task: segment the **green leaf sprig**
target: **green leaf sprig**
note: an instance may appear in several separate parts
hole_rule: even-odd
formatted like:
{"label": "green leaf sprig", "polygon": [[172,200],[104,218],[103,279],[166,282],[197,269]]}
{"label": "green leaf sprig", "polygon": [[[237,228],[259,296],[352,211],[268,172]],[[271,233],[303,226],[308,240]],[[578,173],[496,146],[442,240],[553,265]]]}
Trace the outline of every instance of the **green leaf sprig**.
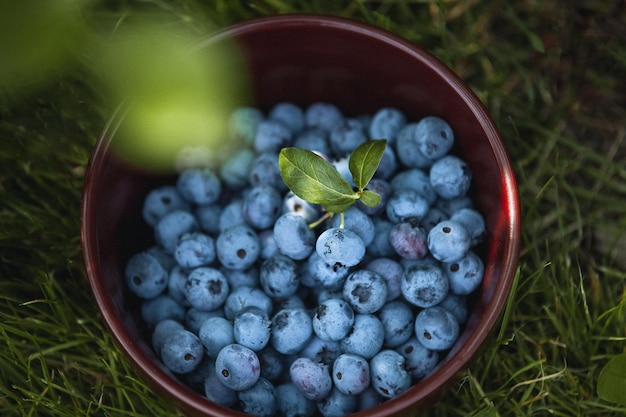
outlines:
{"label": "green leaf sprig", "polygon": [[342,214],[359,199],[365,204],[371,207],[377,206],[381,201],[381,196],[375,192],[365,189],[373,177],[382,159],[386,145],[386,140],[369,140],[356,148],[351,154],[349,160],[349,167],[356,190],[341,175],[332,165],[323,158],[311,151],[293,147],[283,148],[279,155],[279,164],[281,176],[287,187],[299,197],[311,203],[321,205],[329,216],[338,213]]}

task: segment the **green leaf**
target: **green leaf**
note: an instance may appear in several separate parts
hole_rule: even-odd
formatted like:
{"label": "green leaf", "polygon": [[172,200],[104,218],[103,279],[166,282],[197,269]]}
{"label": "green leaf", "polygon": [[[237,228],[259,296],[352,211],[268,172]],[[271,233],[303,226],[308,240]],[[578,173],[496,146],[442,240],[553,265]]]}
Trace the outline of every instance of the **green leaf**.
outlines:
{"label": "green leaf", "polygon": [[599,374],[597,388],[598,396],[604,400],[626,405],[626,354],[620,354],[609,361],[603,368]]}
{"label": "green leaf", "polygon": [[320,204],[327,211],[333,213],[341,213],[351,206],[359,196],[333,166],[316,154],[308,150],[290,147],[282,149],[279,155],[279,164],[281,176],[287,187],[299,197],[311,203]]}
{"label": "green leaf", "polygon": [[381,196],[377,193],[373,191],[369,190],[363,190],[361,197],[361,201],[367,206],[371,207],[375,207],[379,205],[381,202]]}
{"label": "green leaf", "polygon": [[356,148],[350,156],[349,163],[349,169],[352,174],[354,183],[359,190],[363,190],[367,185],[374,175],[379,165],[385,150],[386,144],[386,140],[369,140]]}

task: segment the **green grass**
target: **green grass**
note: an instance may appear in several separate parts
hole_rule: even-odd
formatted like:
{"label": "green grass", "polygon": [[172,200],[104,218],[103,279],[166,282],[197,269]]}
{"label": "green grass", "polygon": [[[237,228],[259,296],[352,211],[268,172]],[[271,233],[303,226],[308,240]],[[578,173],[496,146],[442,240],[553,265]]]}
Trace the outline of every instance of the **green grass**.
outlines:
{"label": "green grass", "polygon": [[[622,1],[508,1],[415,0],[395,1],[267,0],[235,1],[151,0],[145,1],[115,0],[98,2],[84,16],[86,25],[106,34],[131,19],[147,14],[160,16],[164,23],[182,23],[200,37],[214,28],[256,16],[296,11],[317,12],[346,16],[381,26],[425,47],[453,68],[483,100],[502,132],[519,181],[522,211],[522,248],[516,284],[501,323],[479,357],[428,415],[439,416],[614,416],[626,414],[626,406],[601,400],[595,390],[600,369],[613,357],[626,352],[626,168],[626,7]],[[84,272],[79,237],[79,208],[82,178],[90,153],[111,109],[97,93],[98,86],[78,68],[19,99],[3,101],[0,111],[0,408],[3,416],[172,416],[177,412],[144,382],[114,344],[95,306]]]}

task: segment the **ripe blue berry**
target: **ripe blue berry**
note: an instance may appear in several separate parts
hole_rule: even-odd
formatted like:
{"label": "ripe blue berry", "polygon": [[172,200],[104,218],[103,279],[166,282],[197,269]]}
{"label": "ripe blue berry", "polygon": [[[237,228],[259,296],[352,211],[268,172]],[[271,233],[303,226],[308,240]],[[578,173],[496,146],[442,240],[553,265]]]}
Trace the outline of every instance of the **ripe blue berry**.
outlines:
{"label": "ripe blue berry", "polygon": [[[344,211],[344,227],[356,233],[361,239],[366,247],[373,241],[375,234],[375,227],[373,222],[369,216],[364,212],[360,210],[355,206],[353,206]],[[331,223],[331,227],[336,227],[337,229],[340,225],[340,216],[333,216]]]}
{"label": "ripe blue berry", "polygon": [[465,195],[469,189],[471,183],[472,175],[467,163],[455,156],[451,155],[447,155],[435,162],[432,166],[430,172],[430,176],[431,184],[439,196],[445,199],[457,198]]}
{"label": "ripe blue berry", "polygon": [[187,278],[185,289],[185,296],[190,305],[200,310],[207,311],[215,310],[223,305],[229,293],[229,286],[227,280],[219,270],[208,267],[200,267],[191,271]]}
{"label": "ripe blue berry", "polygon": [[419,342],[416,337],[412,337],[409,340],[397,348],[396,351],[402,355],[406,359],[405,367],[415,381],[419,380],[430,374],[439,362],[439,356],[438,352],[428,349]]}
{"label": "ripe blue berry", "polygon": [[187,211],[179,210],[175,210],[165,215],[159,220],[154,229],[156,242],[164,249],[166,253],[172,254],[175,250],[180,237],[185,234],[195,232],[200,228],[197,221],[193,214]]}
{"label": "ripe blue berry", "polygon": [[182,197],[174,186],[166,185],[152,190],[145,196],[142,212],[143,218],[150,226],[154,227],[163,216],[175,210],[189,210],[189,205]]}
{"label": "ripe blue berry", "polygon": [[211,264],[215,260],[216,254],[214,241],[211,237],[203,233],[195,232],[181,236],[174,252],[174,257],[178,265],[185,269],[194,268]]}
{"label": "ripe blue berry", "polygon": [[265,311],[257,307],[246,307],[235,315],[233,323],[233,334],[235,342],[256,352],[265,348],[269,343],[271,332],[271,323]]}
{"label": "ripe blue berry", "polygon": [[479,212],[471,208],[462,208],[452,214],[450,220],[457,222],[464,226],[469,233],[472,247],[480,243],[484,237],[486,230],[485,220]]}
{"label": "ripe blue berry", "polygon": [[235,343],[233,327],[233,322],[222,317],[212,317],[207,319],[206,319],[200,328],[198,335],[205,349],[206,354],[214,359],[221,349],[227,345]]}
{"label": "ripe blue berry", "polygon": [[277,409],[276,390],[274,386],[267,379],[260,377],[254,385],[249,388],[242,390],[237,393],[238,401],[238,406],[240,410],[247,414],[259,417],[270,417],[274,415]]}
{"label": "ripe blue berry", "polygon": [[225,317],[230,320],[233,320],[240,311],[247,307],[257,307],[264,311],[268,316],[271,312],[273,307],[273,302],[271,298],[260,289],[252,287],[242,286],[233,289],[225,301],[224,308]]}
{"label": "ripe blue berry", "polygon": [[332,264],[339,263],[349,267],[357,265],[363,258],[365,254],[365,245],[360,237],[354,231],[347,229],[332,227],[325,230],[317,239],[315,248],[317,252],[327,264]]}
{"label": "ripe blue berry", "polygon": [[449,285],[448,278],[443,270],[439,266],[428,263],[413,265],[407,268],[402,276],[401,285],[402,294],[407,301],[416,306],[421,308],[432,307],[442,301],[448,293],[449,289]]}
{"label": "ripe blue berry", "polygon": [[456,262],[463,258],[469,250],[471,243],[471,238],[464,226],[457,222],[447,220],[441,222],[431,229],[428,234],[428,248],[433,257],[441,262],[450,263]]}
{"label": "ripe blue berry", "polygon": [[434,161],[423,154],[420,149],[418,138],[418,123],[408,123],[399,131],[397,137],[395,145],[397,158],[403,166],[410,168],[419,168],[424,169],[430,167]]}
{"label": "ripe blue berry", "polygon": [[287,355],[295,354],[303,349],[309,342],[313,334],[312,320],[309,314],[303,309],[282,309],[272,319],[272,325],[271,344],[274,349],[280,353]]}
{"label": "ripe blue berry", "polygon": [[178,321],[173,319],[165,319],[156,323],[152,332],[151,340],[151,344],[153,349],[156,354],[160,357],[162,347],[166,339],[172,334],[176,331],[184,329],[183,325]]}
{"label": "ripe blue berry", "polygon": [[260,376],[260,364],[257,356],[255,352],[243,346],[236,344],[231,344],[226,346],[218,353],[215,363],[215,371],[218,378],[226,387],[236,391],[241,391],[251,387],[256,383]]}
{"label": "ripe blue berry", "polygon": [[390,301],[396,299],[401,295],[401,280],[404,269],[400,263],[390,258],[381,257],[379,258],[375,258],[366,265],[365,269],[373,271],[381,275],[385,281],[387,288],[387,297],[386,301]]}
{"label": "ripe blue berry", "polygon": [[389,242],[395,253],[401,256],[402,258],[412,260],[421,259],[428,254],[427,235],[421,226],[415,221],[396,223],[389,232]]}
{"label": "ripe blue berry", "polygon": [[357,411],[358,403],[357,397],[345,394],[335,387],[333,387],[330,394],[323,400],[317,403],[317,408],[320,414],[324,417],[339,417],[347,415]]}
{"label": "ripe blue berry", "polygon": [[254,147],[256,151],[260,153],[267,152],[277,152],[290,144],[293,134],[289,127],[277,120],[263,120],[257,127],[254,139]]}
{"label": "ripe blue berry", "polygon": [[397,136],[400,131],[406,124],[406,116],[398,109],[390,107],[385,107],[378,110],[373,116],[369,125],[369,137],[373,139],[386,139],[390,144],[394,144]]}
{"label": "ripe blue berry", "polygon": [[323,258],[318,255],[314,250],[307,259],[302,272],[301,284],[308,287],[315,288],[320,288],[332,290],[337,290],[342,288],[349,271],[348,267],[339,263],[329,264],[325,262]]}
{"label": "ripe blue berry", "polygon": [[444,264],[444,269],[450,284],[450,291],[455,294],[460,295],[468,295],[478,288],[482,281],[484,273],[484,265],[482,260],[470,249],[463,258],[455,262]]}
{"label": "ripe blue berry", "polygon": [[456,318],[450,311],[438,306],[434,306],[420,311],[415,320],[415,334],[420,343],[429,349],[436,351],[444,351],[451,348],[458,338],[460,331],[459,324]]}
{"label": "ripe blue berry", "polygon": [[452,147],[454,143],[454,133],[450,125],[444,120],[438,117],[433,116],[429,116],[420,120],[417,125],[417,139],[420,151],[424,155],[428,158],[436,160],[446,155]]}
{"label": "ripe blue berry", "polygon": [[277,218],[281,214],[282,198],[281,194],[273,187],[268,185],[260,185],[251,189],[245,196],[243,202],[243,214],[244,218],[249,225],[258,230],[266,229],[272,226]]}
{"label": "ripe blue berry", "polygon": [[409,189],[395,191],[389,198],[386,207],[386,213],[389,220],[394,223],[399,223],[414,220],[418,220],[425,216],[429,209],[429,203],[419,192]]}
{"label": "ripe blue berry", "polygon": [[228,121],[229,133],[232,138],[237,141],[242,141],[248,145],[253,145],[255,133],[260,122],[264,120],[263,114],[259,109],[251,107],[241,107],[234,110],[231,114]]}
{"label": "ripe blue berry", "polygon": [[326,398],[330,393],[332,389],[332,379],[329,372],[329,366],[319,362],[317,362],[305,357],[300,357],[295,360],[290,367],[290,373],[291,381],[304,397],[310,400],[316,401],[320,401]]}
{"label": "ripe blue berry", "polygon": [[280,102],[273,106],[270,110],[268,115],[269,119],[281,122],[291,130],[294,134],[300,132],[305,126],[304,112],[300,107],[293,103],[289,102]]}
{"label": "ripe blue berry", "polygon": [[273,229],[275,242],[278,248],[281,253],[295,260],[302,260],[309,256],[315,247],[315,234],[308,226],[304,218],[294,213],[283,213],[276,221]]}
{"label": "ripe blue berry", "polygon": [[188,202],[198,204],[210,204],[216,202],[220,195],[221,191],[221,182],[216,174],[211,170],[207,168],[189,168],[180,173],[177,180],[176,187],[181,196]]}
{"label": "ripe blue berry", "polygon": [[367,141],[367,136],[360,123],[354,119],[344,119],[343,122],[334,127],[330,132],[329,141],[332,149],[336,155],[341,156],[347,155],[360,145]]}
{"label": "ripe blue berry", "polygon": [[333,365],[332,376],[335,387],[344,394],[351,395],[357,395],[364,391],[370,384],[370,372],[369,365],[366,359],[356,354],[345,353],[337,357]]}
{"label": "ripe blue berry", "polygon": [[225,230],[217,237],[216,244],[216,248],[217,256],[221,264],[229,269],[242,270],[249,268],[258,259],[261,249],[260,242],[258,236],[254,230],[248,226],[244,225],[236,225]]}
{"label": "ripe blue berry", "polygon": [[406,342],[411,336],[414,330],[414,322],[415,316],[411,307],[404,301],[398,299],[390,302],[384,305],[377,314],[377,316],[382,324],[384,329],[384,347],[394,348]]}
{"label": "ripe blue berry", "polygon": [[174,332],[164,341],[161,351],[161,358],[165,366],[174,373],[181,374],[185,374],[191,372],[201,361],[203,357],[203,348],[202,344],[196,335],[189,331],[182,329]]}
{"label": "ripe blue berry", "polygon": [[308,106],[305,110],[305,121],[307,128],[315,127],[320,128],[328,132],[332,131],[337,126],[343,121],[343,114],[336,105],[329,103],[321,102],[317,102]]}
{"label": "ripe blue berry", "polygon": [[222,182],[229,187],[235,189],[246,186],[248,183],[249,173],[256,154],[251,150],[246,147],[227,159],[220,168],[219,175]]}
{"label": "ripe blue berry", "polygon": [[139,297],[146,299],[153,298],[162,293],[167,286],[168,282],[168,273],[163,267],[156,257],[146,252],[141,252],[132,256],[127,263],[124,272],[126,284],[133,293]]}
{"label": "ripe blue berry", "polygon": [[376,312],[386,303],[387,297],[387,286],[385,281],[381,275],[376,272],[366,269],[362,269],[351,273],[347,278],[344,284],[343,291],[343,297],[350,305],[354,311],[360,314],[371,314]]}
{"label": "ripe blue berry", "polygon": [[385,330],[383,324],[376,316],[368,314],[356,314],[353,325],[349,332],[340,342],[341,350],[346,353],[351,353],[369,359],[379,352],[384,344],[385,334]]}
{"label": "ripe blue berry", "polygon": [[313,415],[316,410],[316,403],[308,399],[291,383],[284,383],[276,387],[277,410],[280,415],[286,417],[308,417]]}
{"label": "ripe blue berry", "polygon": [[167,294],[162,294],[154,298],[143,300],[141,304],[141,316],[144,322],[150,327],[155,325],[162,320],[171,319],[183,322],[185,315],[185,308],[170,296]]}
{"label": "ripe blue berry", "polygon": [[342,299],[332,298],[321,303],[315,311],[312,322],[313,330],[317,336],[323,340],[332,341],[339,341],[347,335],[351,328],[354,322],[354,312],[348,303]]}
{"label": "ripe blue berry", "polygon": [[371,383],[374,388],[379,394],[386,398],[393,398],[407,391],[411,385],[411,376],[406,369],[406,362],[403,356],[392,350],[383,350],[370,360]]}
{"label": "ripe blue berry", "polygon": [[266,294],[272,298],[276,299],[289,297],[295,294],[299,287],[299,275],[296,262],[290,258],[284,255],[278,254],[267,259],[261,264],[259,279],[261,287]]}

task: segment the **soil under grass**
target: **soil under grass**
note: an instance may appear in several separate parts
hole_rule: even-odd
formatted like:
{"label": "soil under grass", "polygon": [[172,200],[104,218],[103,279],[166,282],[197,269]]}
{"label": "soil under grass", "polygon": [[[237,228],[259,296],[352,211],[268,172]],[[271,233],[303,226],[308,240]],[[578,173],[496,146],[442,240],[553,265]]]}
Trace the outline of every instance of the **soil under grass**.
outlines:
{"label": "soil under grass", "polygon": [[[524,1],[407,0],[403,1],[266,0],[205,2],[190,0],[112,0],[96,2],[81,15],[87,25],[102,34],[111,33],[136,17],[158,14],[164,24],[181,23],[200,36],[225,25],[256,16],[289,12],[321,12],[354,18],[392,30],[432,52],[465,79],[487,106],[503,134],[518,177],[523,217],[523,242],[516,285],[500,325],[474,364],[427,415],[437,416],[596,416],[625,415],[626,406],[602,400],[595,391],[600,370],[611,358],[626,352],[626,92],[626,4],[623,0],[589,1],[578,0]],[[99,86],[81,65],[49,81],[45,87],[1,98],[0,113],[0,410],[3,416],[143,415],[169,416],[178,414],[172,406],[151,390],[114,345],[96,308],[85,277],[79,238],[79,208],[83,175],[93,146],[112,109],[98,94]]]}

